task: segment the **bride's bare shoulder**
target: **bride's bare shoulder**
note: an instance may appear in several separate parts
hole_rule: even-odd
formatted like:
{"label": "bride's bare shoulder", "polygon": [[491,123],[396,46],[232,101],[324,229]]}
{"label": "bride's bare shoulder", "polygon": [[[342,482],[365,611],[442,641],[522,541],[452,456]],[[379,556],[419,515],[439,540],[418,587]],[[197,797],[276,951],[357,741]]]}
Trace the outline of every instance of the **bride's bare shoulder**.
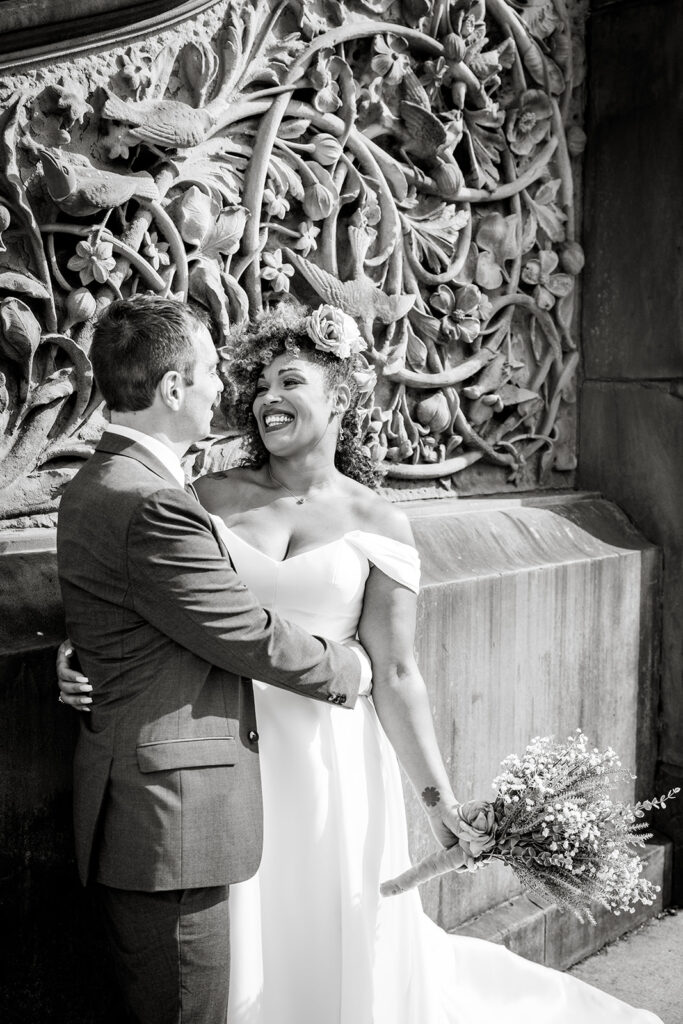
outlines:
{"label": "bride's bare shoulder", "polygon": [[237,510],[244,505],[251,506],[254,491],[264,486],[263,470],[249,467],[236,467],[200,477],[195,481],[195,488],[202,504],[210,512],[217,514],[230,510]]}
{"label": "bride's bare shoulder", "polygon": [[357,485],[358,489],[354,491],[355,516],[362,525],[358,527],[367,532],[376,533],[414,547],[415,544],[409,520],[405,512],[385,497],[361,485]]}

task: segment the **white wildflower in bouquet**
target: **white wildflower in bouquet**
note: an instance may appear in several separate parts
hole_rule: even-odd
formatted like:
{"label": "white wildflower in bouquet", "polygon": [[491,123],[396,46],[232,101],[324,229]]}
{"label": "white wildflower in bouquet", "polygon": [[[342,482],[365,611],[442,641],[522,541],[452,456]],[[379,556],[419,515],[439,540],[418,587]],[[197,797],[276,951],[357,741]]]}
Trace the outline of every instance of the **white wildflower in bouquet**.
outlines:
{"label": "white wildflower in bouquet", "polygon": [[595,900],[616,914],[622,911],[634,912],[636,903],[652,904],[659,888],[641,876],[641,861],[634,848],[652,836],[644,819],[645,811],[662,807],[680,791],[676,788],[664,796],[631,805],[612,801],[609,793],[620,780],[633,778],[610,747],[605,752],[589,748],[587,738],[579,729],[564,745],[547,736],[534,738],[522,757],[510,755],[501,763],[501,772],[492,784],[497,793],[493,801],[471,801],[460,806],[456,845],[438,852],[381,887],[382,895],[395,895],[451,870],[473,870],[496,858],[511,867],[527,891],[539,894],[595,923],[589,906]]}

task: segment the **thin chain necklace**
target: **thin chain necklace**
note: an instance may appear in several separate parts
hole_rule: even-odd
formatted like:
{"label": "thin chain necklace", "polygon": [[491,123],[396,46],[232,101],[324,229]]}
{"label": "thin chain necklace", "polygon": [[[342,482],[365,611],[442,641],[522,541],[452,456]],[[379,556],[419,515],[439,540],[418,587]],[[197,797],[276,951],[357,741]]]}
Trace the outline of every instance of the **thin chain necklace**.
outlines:
{"label": "thin chain necklace", "polygon": [[295,501],[297,505],[301,505],[305,503],[306,499],[305,497],[294,493],[283,483],[272,474],[269,464],[266,464],[267,471],[271,481],[289,494]]}

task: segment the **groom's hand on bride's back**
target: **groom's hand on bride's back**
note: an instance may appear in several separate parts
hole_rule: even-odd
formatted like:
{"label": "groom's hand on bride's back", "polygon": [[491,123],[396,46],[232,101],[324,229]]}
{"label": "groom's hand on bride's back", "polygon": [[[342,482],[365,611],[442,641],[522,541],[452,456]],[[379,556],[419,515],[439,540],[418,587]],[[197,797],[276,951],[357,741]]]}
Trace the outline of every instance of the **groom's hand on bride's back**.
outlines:
{"label": "groom's hand on bride's back", "polygon": [[90,711],[92,687],[86,677],[72,665],[76,657],[71,643],[67,638],[58,649],[56,663],[57,680],[60,693],[58,698],[61,703],[66,704],[79,711]]}

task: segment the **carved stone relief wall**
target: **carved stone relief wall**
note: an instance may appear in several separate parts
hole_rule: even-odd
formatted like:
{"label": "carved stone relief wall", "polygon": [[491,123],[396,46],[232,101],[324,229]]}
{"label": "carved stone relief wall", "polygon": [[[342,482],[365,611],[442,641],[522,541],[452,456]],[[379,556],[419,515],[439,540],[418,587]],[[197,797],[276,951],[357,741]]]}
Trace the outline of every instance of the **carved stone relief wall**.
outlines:
{"label": "carved stone relief wall", "polygon": [[[65,60],[4,67],[0,91],[0,519],[54,512],[65,483],[93,449],[105,423],[88,355],[94,317],[112,299],[148,291],[191,298],[212,312],[224,345],[231,325],[292,294],[309,303],[334,302],[359,321],[374,369],[365,404],[365,443],[386,469],[389,487],[445,486],[467,494],[572,484],[575,465],[576,305],[583,250],[576,238],[577,190],[584,136],[581,126],[585,0],[232,0],[223,0],[173,30]],[[197,456],[197,467],[219,465],[233,448],[216,437]]]}

